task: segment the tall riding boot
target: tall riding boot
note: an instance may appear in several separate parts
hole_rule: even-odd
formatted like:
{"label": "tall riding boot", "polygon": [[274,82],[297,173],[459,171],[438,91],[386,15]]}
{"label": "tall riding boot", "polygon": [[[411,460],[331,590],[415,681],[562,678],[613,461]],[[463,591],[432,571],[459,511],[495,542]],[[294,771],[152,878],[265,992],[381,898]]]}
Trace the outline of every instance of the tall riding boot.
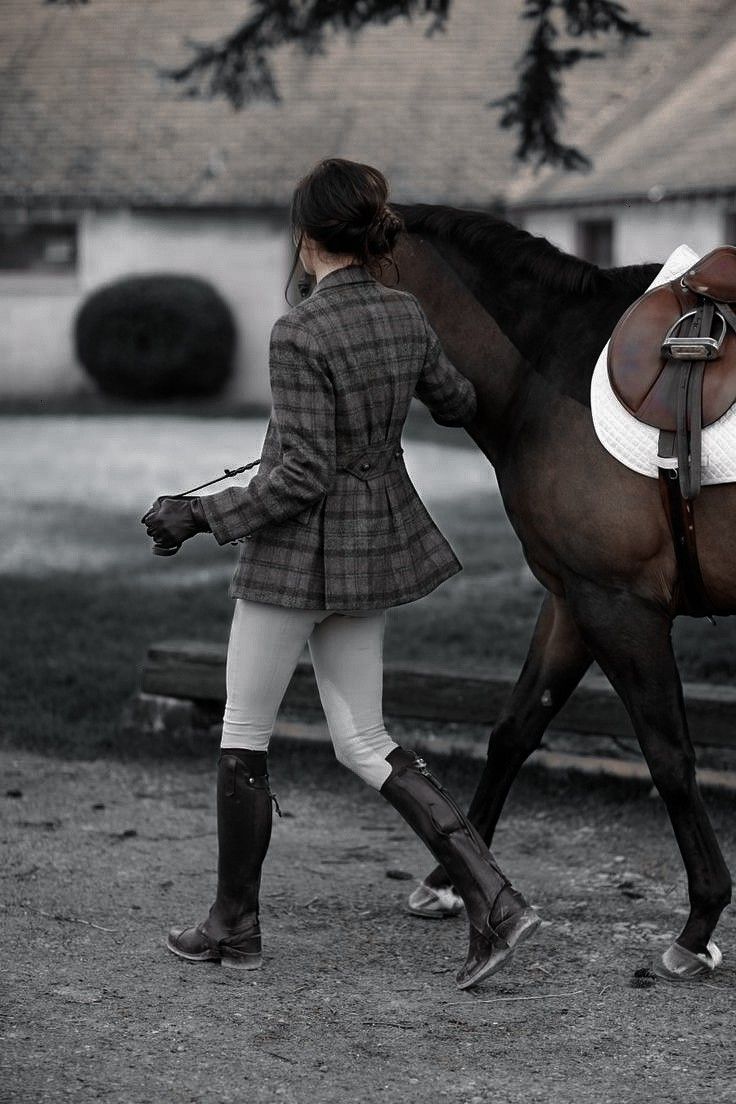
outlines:
{"label": "tall riding boot", "polygon": [[270,791],[266,766],[266,753],[237,749],[223,749],[219,759],[217,777],[218,873],[216,898],[206,920],[188,929],[171,928],[166,945],[175,954],[191,961],[219,961],[225,966],[252,969],[261,965],[261,945],[258,898],[262,865],[269,845],[272,825],[272,803],[275,799]]}
{"label": "tall riding boot", "polygon": [[416,832],[445,870],[465,903],[470,925],[469,949],[466,962],[456,976],[459,987],[464,989],[476,984],[506,964],[518,944],[533,933],[541,922],[538,914],[511,885],[492,857],[486,844],[439,781],[428,769],[425,761],[399,746],[385,757],[393,770],[380,791]]}

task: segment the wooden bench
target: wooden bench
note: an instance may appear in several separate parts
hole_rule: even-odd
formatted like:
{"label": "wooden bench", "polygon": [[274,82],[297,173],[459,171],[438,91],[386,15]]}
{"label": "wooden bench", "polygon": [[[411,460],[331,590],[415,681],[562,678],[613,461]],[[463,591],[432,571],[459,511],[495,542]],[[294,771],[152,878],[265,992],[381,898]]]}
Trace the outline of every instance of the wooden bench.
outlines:
{"label": "wooden bench", "polygon": [[[384,678],[384,709],[387,717],[436,721],[439,726],[448,722],[491,725],[499,716],[517,677],[511,670],[488,676],[469,676],[457,671],[422,666],[386,664]],[[142,689],[146,694],[222,704],[225,698],[225,644],[172,640],[150,645],[143,668]],[[620,701],[604,678],[588,675],[554,722],[555,730],[587,735],[633,738],[631,725]],[[736,689],[700,683],[684,684],[693,741],[705,745],[736,746]],[[285,710],[322,713],[310,662],[299,663],[284,700]]]}

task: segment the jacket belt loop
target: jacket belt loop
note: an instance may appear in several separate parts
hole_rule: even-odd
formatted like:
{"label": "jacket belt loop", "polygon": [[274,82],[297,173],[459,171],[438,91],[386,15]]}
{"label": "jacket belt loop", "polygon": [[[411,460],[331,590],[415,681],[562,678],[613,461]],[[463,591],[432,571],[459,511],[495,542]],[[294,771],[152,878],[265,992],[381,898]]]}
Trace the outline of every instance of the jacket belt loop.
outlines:
{"label": "jacket belt loop", "polygon": [[349,460],[338,464],[338,470],[346,471],[363,481],[367,482],[384,474],[388,471],[398,467],[403,451],[400,441],[393,441],[377,446],[370,446],[361,452],[352,456]]}

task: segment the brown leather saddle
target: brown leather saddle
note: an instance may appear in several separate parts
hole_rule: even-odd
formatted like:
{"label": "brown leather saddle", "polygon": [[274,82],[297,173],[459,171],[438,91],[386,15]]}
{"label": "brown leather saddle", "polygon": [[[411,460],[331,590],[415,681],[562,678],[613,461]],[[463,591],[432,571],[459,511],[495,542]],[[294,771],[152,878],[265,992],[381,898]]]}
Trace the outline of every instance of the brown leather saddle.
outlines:
{"label": "brown leather saddle", "polygon": [[721,418],[736,400],[736,246],[722,246],[708,253],[681,277],[646,293],[627,310],[615,328],[608,348],[608,374],[616,396],[637,419],[659,430],[660,484],[669,515],[688,612],[701,614],[710,610],[696,554],[693,503],[701,487],[702,429]]}

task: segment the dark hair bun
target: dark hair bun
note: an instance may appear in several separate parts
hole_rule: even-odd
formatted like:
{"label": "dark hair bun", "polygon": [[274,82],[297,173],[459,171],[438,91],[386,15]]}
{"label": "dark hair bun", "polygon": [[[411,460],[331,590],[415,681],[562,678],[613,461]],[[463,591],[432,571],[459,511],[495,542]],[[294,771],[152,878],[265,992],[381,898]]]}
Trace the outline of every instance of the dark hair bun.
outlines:
{"label": "dark hair bun", "polygon": [[306,234],[327,252],[337,255],[355,257],[358,262],[367,265],[378,262],[391,253],[403,225],[400,216],[388,206],[388,184],[384,175],[374,167],[338,158],[330,158],[320,162],[297,185],[292,199],[291,212],[292,230],[295,240]]}
{"label": "dark hair bun", "polygon": [[368,253],[374,256],[383,256],[391,252],[398,236],[403,228],[403,221],[388,205],[384,205],[379,212],[375,215],[366,232],[366,245]]}

